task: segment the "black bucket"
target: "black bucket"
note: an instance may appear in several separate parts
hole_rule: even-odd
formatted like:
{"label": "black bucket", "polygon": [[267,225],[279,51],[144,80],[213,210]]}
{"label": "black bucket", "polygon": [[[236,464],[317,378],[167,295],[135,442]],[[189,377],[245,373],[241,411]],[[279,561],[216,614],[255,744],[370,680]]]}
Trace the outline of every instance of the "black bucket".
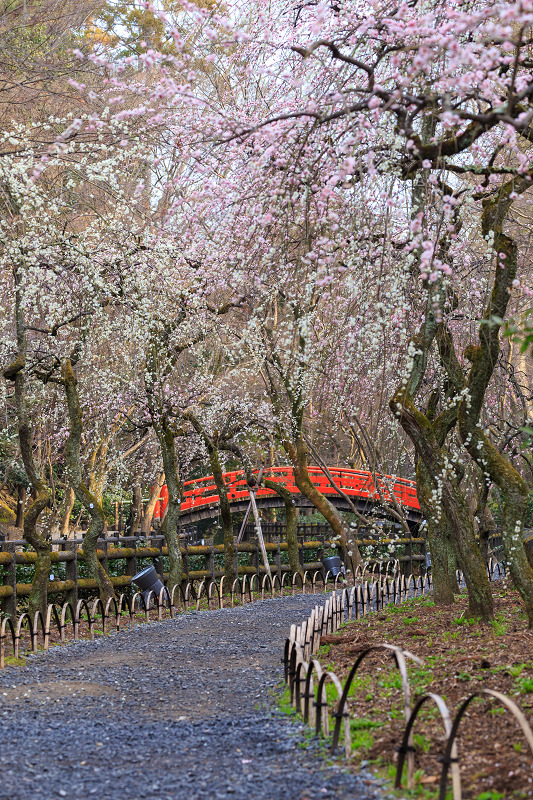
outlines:
{"label": "black bucket", "polygon": [[165,587],[153,565],[144,569],[132,577],[132,583],[135,583],[140,589],[146,602],[149,591],[154,592],[155,596],[159,599],[160,592]]}
{"label": "black bucket", "polygon": [[323,558],[322,562],[324,569],[325,574],[329,572],[335,577],[342,572],[342,564],[341,560],[339,556],[331,556],[333,557]]}

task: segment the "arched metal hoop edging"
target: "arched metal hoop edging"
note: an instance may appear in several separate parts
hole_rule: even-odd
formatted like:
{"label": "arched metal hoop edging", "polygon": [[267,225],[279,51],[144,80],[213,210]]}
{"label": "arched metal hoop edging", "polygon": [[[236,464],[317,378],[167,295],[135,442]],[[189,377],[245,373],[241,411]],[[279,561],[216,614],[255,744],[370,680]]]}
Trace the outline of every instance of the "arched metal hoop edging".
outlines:
{"label": "arched metal hoop edging", "polygon": [[295,572],[292,577],[292,595],[294,596],[296,588],[296,583],[298,579],[300,582],[300,589],[303,591],[304,582],[302,576],[300,572]]}
{"label": "arched metal hoop edging", "polygon": [[294,703],[294,696],[295,678],[298,664],[304,660],[303,650],[300,644],[295,641],[291,641],[291,645],[289,655],[289,660],[288,681],[290,692],[291,703]]}
{"label": "arched metal hoop edging", "polygon": [[33,620],[33,632],[32,649],[33,653],[37,652],[39,626],[40,626],[43,639],[43,648],[45,651],[48,649],[49,627],[46,623],[40,610],[35,612]]}
{"label": "arched metal hoop edging", "polygon": [[27,613],[23,613],[19,618],[18,622],[16,626],[15,639],[15,644],[14,657],[17,658],[19,657],[20,645],[20,641],[22,633],[22,629],[25,622],[29,629],[30,634],[30,638],[32,645],[33,650],[34,634],[33,623],[30,617]]}
{"label": "arched metal hoop edging", "polygon": [[65,637],[64,633],[66,628],[67,617],[67,613],[70,612],[70,618],[72,626],[73,632],[73,637],[76,641],[77,635],[76,614],[73,605],[68,601],[63,604],[61,609],[60,622],[60,635],[61,643],[64,643]]}
{"label": "arched metal hoop edging", "polygon": [[16,645],[17,641],[16,636],[16,632],[10,617],[6,617],[1,621],[0,630],[0,669],[3,669],[5,665],[5,641],[7,637],[6,630],[7,626],[9,628],[11,636],[13,654],[15,657]]}
{"label": "arched metal hoop edging", "polygon": [[62,637],[62,630],[61,617],[57,607],[55,604],[49,604],[47,610],[46,620],[47,640],[47,645],[46,649],[48,648],[52,619],[54,620],[58,633],[61,642],[65,641]]}
{"label": "arched metal hoop edging", "polygon": [[[102,601],[99,597],[94,599],[92,603],[91,612],[92,621],[94,626],[96,622],[96,618],[98,607],[99,605],[102,619],[102,626],[103,636],[106,632],[106,613]],[[94,640],[94,628],[93,633],[90,640]]]}
{"label": "arched metal hoop edging", "polygon": [[449,768],[452,758],[452,752],[460,723],[467,709],[472,701],[477,698],[485,695],[496,699],[506,707],[514,716],[521,728],[524,734],[533,755],[533,732],[526,719],[525,716],[515,702],[502,693],[489,689],[482,689],[467,698],[460,707],[456,715],[447,743],[443,759],[443,765],[441,775],[439,794],[439,800],[445,800],[446,794],[446,787]]}
{"label": "arched metal hoop edging", "polygon": [[89,630],[90,640],[94,640],[94,634],[93,621],[89,607],[88,603],[84,599],[80,599],[77,603],[75,613],[75,640],[79,634],[79,629],[81,621],[81,615],[84,608],[86,612]]}
{"label": "arched metal hoop edging", "polygon": [[[395,781],[395,788],[400,790],[403,770],[406,756],[411,752],[412,729],[417,718],[420,710],[425,703],[430,700],[434,701],[442,718],[446,736],[448,739],[452,730],[452,724],[448,707],[441,696],[433,693],[428,693],[419,699],[413,709],[404,731],[402,742],[398,750],[398,763]],[[456,745],[454,741],[451,750],[452,780],[453,800],[461,800],[461,784]]]}
{"label": "arched metal hoop edging", "polygon": [[267,582],[268,581],[270,585],[270,590],[271,598],[273,595],[273,584],[271,576],[267,575],[269,574],[267,573],[264,574],[261,584],[261,599],[264,600],[265,591],[265,587]]}
{"label": "arched metal hoop edging", "polygon": [[118,633],[120,626],[120,619],[119,608],[115,597],[111,596],[106,602],[104,613],[106,620],[111,617],[110,609],[113,604],[114,607],[115,623],[115,627]]}
{"label": "arched metal hoop edging", "polygon": [[208,585],[207,590],[207,606],[208,610],[211,610],[211,603],[213,599],[213,592],[215,591],[218,597],[219,595],[218,587],[215,581],[211,580]]}
{"label": "arched metal hoop edging", "polygon": [[217,590],[218,596],[218,605],[219,609],[224,608],[224,588],[225,576],[222,576],[219,583],[214,582]]}
{"label": "arched metal hoop edging", "polygon": [[200,609],[199,608],[201,598],[203,593],[205,592],[207,596],[206,587],[206,579],[204,578],[201,582],[197,593],[196,602],[196,610]]}
{"label": "arched metal hoop edging", "polygon": [[246,593],[248,585],[248,579],[246,574],[244,574],[241,584],[241,603],[243,606],[246,600]]}
{"label": "arched metal hoop edging", "polygon": [[[254,590],[258,595],[259,591],[259,578],[257,574],[253,574],[250,578],[249,583],[249,592],[250,602],[254,603]],[[264,579],[263,581],[261,590],[262,600],[263,598],[263,589]],[[254,588],[254,583],[256,584],[255,589]],[[267,575],[264,577],[268,577]]]}
{"label": "arched metal hoop edging", "polygon": [[236,578],[235,578],[232,584],[231,591],[231,599],[232,607],[236,606],[235,605],[235,599],[236,591],[237,589],[240,593],[240,582],[238,577]]}
{"label": "arched metal hoop edging", "polygon": [[132,614],[131,618],[132,622],[133,622],[138,611],[146,611],[146,604],[143,595],[139,592],[135,592],[131,598],[131,610]]}
{"label": "arched metal hoop edging", "polygon": [[129,617],[130,624],[133,623],[134,617],[134,608],[132,603],[132,599],[125,594],[121,594],[119,598],[118,607],[118,612],[120,617],[125,606]]}
{"label": "arched metal hoop edging", "polygon": [[[394,658],[402,680],[402,688],[404,704],[404,715],[407,723],[411,715],[411,695],[406,663],[406,657],[418,664],[423,664],[422,660],[410,652],[396,646],[383,643],[365,649],[357,658],[351,669],[343,689],[335,714],[336,719],[331,748],[332,753],[336,750],[340,736],[340,730],[347,700],[352,682],[359,667],[368,654],[374,651],[381,650],[387,650],[391,652]],[[412,750],[408,755],[408,780],[412,784],[414,772],[414,760]]]}
{"label": "arched metal hoop edging", "polygon": [[[298,713],[301,713],[301,699],[304,693],[302,693],[301,688],[302,683],[306,683],[307,672],[309,668],[308,664],[305,660],[301,660],[297,664],[293,681],[295,687],[294,696],[294,705]],[[301,675],[303,670],[303,676]]]}
{"label": "arched metal hoop edging", "polygon": [[343,706],[340,705],[340,700],[343,695],[343,688],[338,678],[334,672],[325,669],[318,681],[316,703],[316,710],[317,708],[315,731],[317,736],[320,736],[322,730],[325,736],[329,735],[329,723],[327,711],[327,695],[325,691],[325,683],[329,678],[333,684],[337,692],[337,709],[331,713],[335,720],[335,728],[340,727],[344,720],[344,731],[346,752],[348,756],[351,752],[351,745],[349,717]]}
{"label": "arched metal hoop edging", "polygon": [[[316,672],[317,681],[321,678],[323,671],[319,661],[313,658],[309,662],[305,683],[305,691],[303,695],[304,699],[304,709],[303,713],[304,721],[309,725],[314,726],[316,722],[316,705],[313,684],[313,672]],[[324,705],[323,712],[324,714],[327,710]]]}

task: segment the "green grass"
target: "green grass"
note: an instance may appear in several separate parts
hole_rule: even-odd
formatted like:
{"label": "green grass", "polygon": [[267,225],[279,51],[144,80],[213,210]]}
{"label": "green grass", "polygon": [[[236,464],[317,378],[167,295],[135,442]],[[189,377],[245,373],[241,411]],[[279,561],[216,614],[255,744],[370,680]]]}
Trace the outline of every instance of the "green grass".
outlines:
{"label": "green grass", "polygon": [[383,727],[384,723],[373,720],[366,718],[361,718],[357,719],[350,719],[350,727],[352,731],[362,730],[367,729],[379,728]]}
{"label": "green grass", "polygon": [[15,658],[11,656],[5,656],[5,666],[26,666],[26,658],[24,657]]}
{"label": "green grass", "polygon": [[489,623],[493,629],[496,636],[504,635],[508,632],[509,623],[498,614],[498,617]]}
{"label": "green grass", "polygon": [[356,730],[352,737],[352,751],[366,751],[370,750],[374,743],[375,739],[374,735],[366,730]]}
{"label": "green grass", "polygon": [[431,743],[429,739],[423,734],[417,733],[413,733],[413,742],[415,747],[420,751],[424,753],[428,753],[431,747]]}
{"label": "green grass", "polygon": [[533,693],[533,678],[525,678],[518,682],[519,690],[521,694],[526,694]]}

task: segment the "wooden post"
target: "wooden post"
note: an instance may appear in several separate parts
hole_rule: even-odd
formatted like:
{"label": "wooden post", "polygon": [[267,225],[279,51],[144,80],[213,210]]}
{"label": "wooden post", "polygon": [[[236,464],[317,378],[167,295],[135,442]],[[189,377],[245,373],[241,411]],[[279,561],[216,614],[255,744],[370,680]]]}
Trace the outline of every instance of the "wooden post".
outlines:
{"label": "wooden post", "polygon": [[280,537],[281,536],[278,535],[273,537],[273,540],[276,545],[275,559],[276,569],[277,575],[281,583],[282,574],[281,563]]}
{"label": "wooden post", "polygon": [[97,543],[97,547],[100,546],[103,551],[103,557],[101,560],[102,565],[106,573],[108,574],[108,560],[107,553],[108,543],[106,539],[102,540],[99,540],[99,546]]}
{"label": "wooden post", "polygon": [[[234,570],[234,574],[238,577],[238,562],[239,548],[239,544],[240,538],[233,536],[234,550],[234,561],[233,566]],[[231,591],[231,586],[226,589]]]}
{"label": "wooden post", "polygon": [[73,581],[75,585],[73,589],[68,591],[66,597],[67,602],[71,603],[75,610],[78,599],[78,579],[77,556],[78,544],[74,541],[65,541],[63,544],[62,549],[66,552],[72,553],[72,559],[66,562],[66,580]]}
{"label": "wooden post", "polygon": [[259,538],[256,534],[252,540],[254,547],[253,551],[250,554],[250,566],[253,567],[257,575],[260,576],[259,563],[259,551],[260,547],[259,542]]}
{"label": "wooden post", "polygon": [[186,577],[186,580],[189,580],[189,567],[188,550],[187,537],[181,533],[179,536],[180,548],[184,548],[183,559],[183,571]]}
{"label": "wooden post", "polygon": [[[164,584],[164,566],[162,550],[163,546],[163,537],[157,537],[156,541],[156,545],[158,549],[160,554],[155,560],[157,563],[155,564],[159,577]],[[152,537],[152,545],[153,547],[155,537]],[[137,536],[133,536],[134,540],[136,540]],[[134,534],[133,530],[131,534]]]}
{"label": "wooden post", "polygon": [[22,484],[18,484],[17,489],[17,505],[15,526],[19,528],[23,528],[24,508],[24,504],[26,497],[26,487]]}
{"label": "wooden post", "polygon": [[205,568],[209,571],[211,576],[211,580],[214,581],[215,579],[215,572],[214,549],[214,537],[208,537],[204,540],[206,545],[210,551],[206,558],[205,564]]}
{"label": "wooden post", "polygon": [[270,567],[261,528],[261,524],[259,515],[256,504],[254,492],[250,492],[250,501],[256,526],[256,530],[262,553],[265,569],[271,580],[272,578]]}
{"label": "wooden post", "polygon": [[134,556],[130,556],[126,558],[126,575],[132,577],[136,574],[138,570],[136,553],[137,541],[136,537],[127,537],[123,539],[123,543],[125,547],[134,549],[135,553]]}

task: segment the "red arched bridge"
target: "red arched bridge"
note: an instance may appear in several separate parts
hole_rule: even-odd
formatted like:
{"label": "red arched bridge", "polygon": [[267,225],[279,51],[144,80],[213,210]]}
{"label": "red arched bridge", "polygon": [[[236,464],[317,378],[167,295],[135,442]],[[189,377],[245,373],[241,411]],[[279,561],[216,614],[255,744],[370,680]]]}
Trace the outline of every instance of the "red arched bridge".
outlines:
{"label": "red arched bridge", "polygon": [[[348,496],[359,512],[387,517],[387,512],[381,501],[380,495],[386,503],[391,503],[391,491],[406,515],[407,520],[415,524],[421,521],[421,513],[416,492],[416,482],[406,479],[347,468],[331,467],[329,471],[335,484]],[[201,520],[215,517],[219,511],[219,494],[212,475],[184,482],[184,495],[181,507],[181,522],[191,524]],[[245,511],[249,502],[249,489],[243,470],[223,474],[232,511]],[[273,482],[280,483],[295,495],[295,503],[300,507],[311,507],[311,503],[301,494],[294,481],[294,472],[292,466],[266,468],[263,476]],[[309,467],[309,473],[313,484],[340,511],[351,511],[350,506],[336,490],[324,472],[319,467]],[[273,491],[262,486],[256,492],[257,507],[284,507],[283,499]],[[168,502],[168,489],[164,485],[154,515],[155,519],[162,519]]]}

